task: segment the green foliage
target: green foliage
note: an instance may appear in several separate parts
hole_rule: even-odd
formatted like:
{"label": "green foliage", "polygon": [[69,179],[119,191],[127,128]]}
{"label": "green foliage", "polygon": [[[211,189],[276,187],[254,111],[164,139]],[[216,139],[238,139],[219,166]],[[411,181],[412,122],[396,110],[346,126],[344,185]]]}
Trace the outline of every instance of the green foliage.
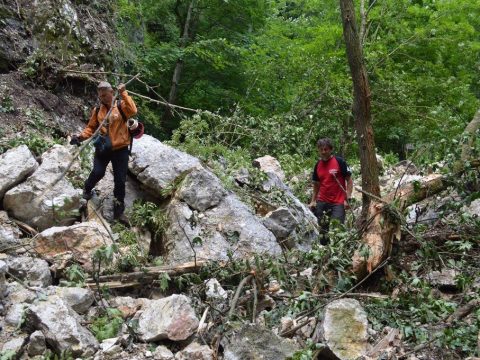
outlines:
{"label": "green foliage", "polygon": [[97,317],[90,326],[90,329],[97,339],[100,342],[106,339],[116,337],[123,323],[123,319],[120,310],[113,308],[107,308],[106,313],[102,316]]}
{"label": "green foliage", "polygon": [[67,280],[66,282],[62,282],[61,284],[65,286],[72,287],[83,287],[86,279],[87,275],[81,266],[77,264],[74,264],[65,269],[65,276]]}
{"label": "green foliage", "polygon": [[0,113],[11,113],[15,111],[15,108],[14,108],[12,96],[8,88],[4,85],[0,87]]}
{"label": "green foliage", "polygon": [[154,237],[154,241],[159,241],[163,235],[168,226],[167,218],[164,210],[160,208],[155,204],[151,202],[135,201],[133,205],[132,211],[130,215],[130,220],[132,225],[141,227],[146,228],[151,232]]}
{"label": "green foliage", "polygon": [[16,355],[16,352],[13,350],[5,350],[0,353],[0,360],[11,360],[15,359]]}
{"label": "green foliage", "polygon": [[115,223],[112,227],[112,231],[117,240],[119,247],[117,252],[118,256],[115,262],[115,269],[122,272],[130,271],[146,263],[149,255],[143,253],[138,243],[137,235],[127,227],[120,223]]}

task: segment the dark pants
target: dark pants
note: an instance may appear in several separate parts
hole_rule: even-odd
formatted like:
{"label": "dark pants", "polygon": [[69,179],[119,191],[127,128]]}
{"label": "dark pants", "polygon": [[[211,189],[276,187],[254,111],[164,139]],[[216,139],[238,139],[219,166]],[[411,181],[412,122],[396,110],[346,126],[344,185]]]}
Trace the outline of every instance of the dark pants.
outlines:
{"label": "dark pants", "polygon": [[104,176],[109,162],[112,162],[114,181],[114,197],[118,202],[123,203],[125,196],[125,185],[128,167],[129,153],[128,148],[125,148],[113,151],[109,154],[104,156],[99,156],[95,153],[93,168],[88,178],[85,183],[85,191],[89,193],[94,187]]}
{"label": "dark pants", "polygon": [[315,214],[318,220],[318,223],[320,227],[320,243],[323,245],[327,245],[329,242],[328,234],[330,222],[330,219],[334,219],[338,220],[342,225],[345,220],[345,208],[343,204],[335,204],[317,201],[315,210]]}

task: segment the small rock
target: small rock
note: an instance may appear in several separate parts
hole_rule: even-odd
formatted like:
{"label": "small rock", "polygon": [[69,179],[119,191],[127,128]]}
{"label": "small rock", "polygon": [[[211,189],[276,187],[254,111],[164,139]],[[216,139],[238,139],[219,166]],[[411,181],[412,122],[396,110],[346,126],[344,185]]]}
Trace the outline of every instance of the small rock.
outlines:
{"label": "small rock", "polygon": [[201,345],[195,342],[189,344],[186,348],[180,351],[175,354],[175,360],[214,360],[213,351],[206,345]]}
{"label": "small rock", "polygon": [[5,275],[8,269],[7,263],[1,260],[0,261],[0,300],[4,298],[7,294],[7,284]]}
{"label": "small rock", "polygon": [[23,348],[27,338],[26,336],[21,336],[23,337],[17,337],[10,340],[3,345],[2,349],[2,353],[7,352],[14,352],[18,357],[23,352]]}
{"label": "small rock", "polygon": [[295,228],[297,224],[297,220],[295,218],[287,208],[282,207],[268,213],[265,217],[263,221],[264,225],[276,236],[277,240],[282,240],[287,238],[292,232]]}
{"label": "small rock", "polygon": [[112,355],[117,353],[122,350],[121,349],[121,348],[118,344],[119,340],[118,336],[114,338],[111,338],[103,340],[100,344],[100,348],[104,355]]}
{"label": "small rock", "polygon": [[267,360],[282,360],[290,358],[294,354],[297,349],[295,345],[285,339],[280,338],[271,331],[263,327],[255,325],[244,325],[238,332],[231,336],[228,342],[223,343],[224,347],[224,360],[258,359]]}
{"label": "small rock", "polygon": [[7,312],[5,319],[6,324],[10,325],[14,327],[19,327],[24,320],[24,317],[25,311],[28,306],[27,304],[21,303],[18,303],[11,305]]}
{"label": "small rock", "polygon": [[83,314],[86,313],[94,301],[94,294],[92,290],[84,288],[70,287],[58,287],[57,289],[58,295],[65,299],[70,306],[79,314]]}
{"label": "small rock", "polygon": [[454,290],[457,288],[456,277],[460,274],[454,269],[443,269],[440,271],[433,271],[426,275],[427,280],[431,283],[431,285],[439,287],[441,289],[450,290]]}
{"label": "small rock", "polygon": [[341,360],[353,360],[366,354],[367,344],[368,336],[367,332],[368,324],[367,316],[361,305],[357,300],[344,298],[331,302],[326,308],[323,323],[323,330],[326,343],[330,351]]}
{"label": "small rock", "polygon": [[3,211],[0,211],[0,252],[10,253],[14,253],[20,244],[21,243],[20,238],[22,234],[21,232],[14,222],[9,219],[7,212]]}
{"label": "small rock", "polygon": [[283,183],[285,180],[285,175],[278,160],[270,155],[267,155],[253,160],[253,165],[261,170],[266,173],[271,173],[275,174]]}
{"label": "small rock", "polygon": [[223,198],[227,193],[219,179],[210,172],[204,169],[195,169],[185,177],[185,179],[176,194],[178,198],[184,201],[192,208],[201,212],[218,205]]}
{"label": "small rock", "polygon": [[212,278],[204,282],[207,289],[206,291],[206,295],[207,299],[216,300],[218,300],[227,299],[228,295],[227,293],[222,287],[218,281],[218,280]]}
{"label": "small rock", "polygon": [[166,347],[162,345],[158,345],[153,354],[155,360],[174,360],[174,354]]}
{"label": "small rock", "polygon": [[176,341],[185,340],[194,333],[198,326],[199,322],[190,303],[190,299],[183,295],[173,295],[166,298],[157,300],[150,301],[145,307],[138,321],[138,330],[141,340],[149,342],[165,339]]}
{"label": "small rock", "polygon": [[27,346],[27,352],[29,356],[31,356],[42,355],[46,349],[46,346],[45,337],[42,332],[37,330],[31,334],[29,339],[29,343]]}

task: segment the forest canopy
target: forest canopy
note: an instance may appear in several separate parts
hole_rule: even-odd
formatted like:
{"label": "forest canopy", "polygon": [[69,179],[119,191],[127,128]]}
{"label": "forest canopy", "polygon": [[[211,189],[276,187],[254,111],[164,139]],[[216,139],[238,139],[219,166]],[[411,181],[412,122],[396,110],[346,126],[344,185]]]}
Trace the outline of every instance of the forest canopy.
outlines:
{"label": "forest canopy", "polygon": [[[300,162],[312,157],[314,141],[321,136],[331,136],[339,147],[337,151],[350,158],[357,158],[351,117],[352,99],[352,84],[346,57],[338,2],[314,0],[279,1],[267,0],[168,0],[159,2],[152,0],[119,0],[117,4],[118,30],[121,42],[118,67],[131,73],[141,72],[152,88],[147,95],[154,97],[160,96],[178,105],[210,112],[201,113],[192,121],[191,113],[174,111],[171,117],[165,117],[165,108],[149,102],[141,103],[141,115],[151,133],[164,139],[170,138],[173,131],[184,131],[176,137],[181,142],[193,141],[195,137],[203,137],[207,146],[210,139],[231,148],[236,146],[249,149],[253,156],[269,153],[280,158],[297,154]],[[459,136],[478,108],[480,93],[480,0],[363,0],[356,3],[365,61],[371,88],[373,124],[378,151],[404,158],[409,148],[418,149],[428,145],[429,150],[422,155],[426,161],[440,160],[450,150],[451,142],[444,141]],[[180,60],[181,66],[175,98],[170,98],[173,77]],[[139,91],[145,94],[145,89],[138,86]]]}

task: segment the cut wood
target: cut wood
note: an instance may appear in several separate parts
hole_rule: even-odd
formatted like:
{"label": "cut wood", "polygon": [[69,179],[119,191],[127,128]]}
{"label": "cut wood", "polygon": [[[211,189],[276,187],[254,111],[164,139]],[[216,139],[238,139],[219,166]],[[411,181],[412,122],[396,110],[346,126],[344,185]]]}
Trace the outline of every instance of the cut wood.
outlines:
{"label": "cut wood", "polygon": [[151,283],[158,279],[159,275],[163,274],[167,274],[171,277],[182,275],[182,274],[198,272],[200,269],[206,262],[202,261],[197,261],[196,266],[194,262],[190,262],[174,266],[165,266],[149,267],[145,268],[141,271],[100,276],[98,279],[90,278],[86,279],[86,286],[95,289],[99,286],[101,287],[105,286],[109,288],[122,288],[136,286],[148,283]]}

